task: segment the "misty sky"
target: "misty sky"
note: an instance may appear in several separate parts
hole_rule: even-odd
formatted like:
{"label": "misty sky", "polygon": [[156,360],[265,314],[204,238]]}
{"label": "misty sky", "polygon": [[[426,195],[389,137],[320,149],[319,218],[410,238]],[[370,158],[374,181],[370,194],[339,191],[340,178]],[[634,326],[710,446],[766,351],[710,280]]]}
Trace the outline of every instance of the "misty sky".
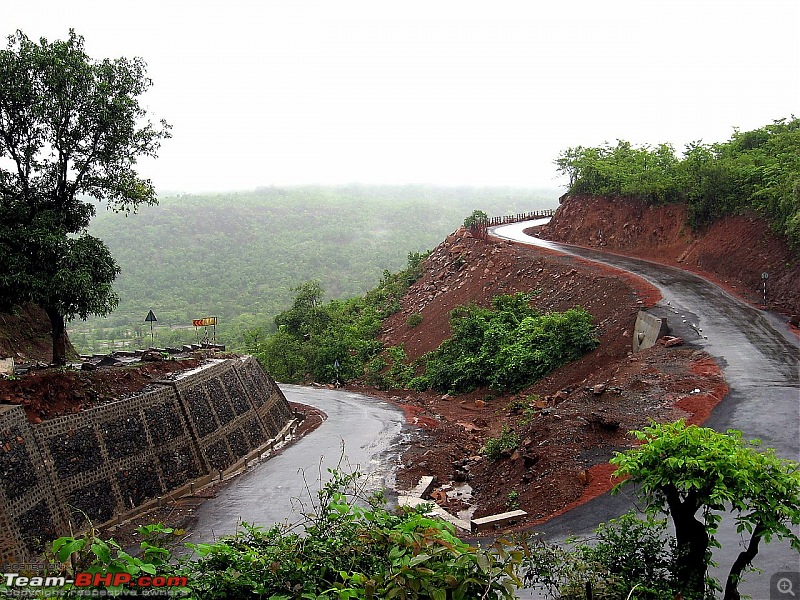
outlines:
{"label": "misty sky", "polygon": [[143,56],[154,84],[144,101],[153,115],[173,123],[173,138],[164,143],[158,161],[141,161],[140,172],[153,180],[160,193],[243,190],[261,186],[306,183],[415,183],[562,187],[552,161],[566,147],[626,139],[636,144],[670,142],[680,151],[689,140],[725,141],[736,127],[749,130],[800,111],[800,3],[796,0],[702,0],[414,1],[139,0],[132,2],[77,0],[2,0],[0,33],[7,35],[19,28],[32,38],[65,39],[69,28],[84,36],[88,53],[95,58]]}

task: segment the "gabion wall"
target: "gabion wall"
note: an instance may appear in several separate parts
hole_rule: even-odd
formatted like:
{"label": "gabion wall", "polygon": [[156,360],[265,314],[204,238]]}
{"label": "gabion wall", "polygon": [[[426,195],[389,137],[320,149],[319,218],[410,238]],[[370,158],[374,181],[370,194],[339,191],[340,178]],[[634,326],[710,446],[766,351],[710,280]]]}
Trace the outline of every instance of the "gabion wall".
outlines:
{"label": "gabion wall", "polygon": [[162,497],[198,478],[224,471],[244,456],[271,443],[293,418],[287,401],[275,383],[252,356],[239,359],[217,360],[172,381],[160,381],[138,396],[34,425],[29,424],[21,407],[0,407],[0,562],[15,562],[40,554],[45,543],[72,529],[104,523],[149,501]]}

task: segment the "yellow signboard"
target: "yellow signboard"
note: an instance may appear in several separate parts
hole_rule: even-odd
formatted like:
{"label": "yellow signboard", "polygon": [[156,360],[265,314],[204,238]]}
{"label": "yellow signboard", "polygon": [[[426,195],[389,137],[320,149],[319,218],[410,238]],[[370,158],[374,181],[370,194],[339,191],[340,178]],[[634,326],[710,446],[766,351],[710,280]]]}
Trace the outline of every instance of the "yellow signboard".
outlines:
{"label": "yellow signboard", "polygon": [[196,319],[192,322],[195,327],[206,326],[216,326],[217,322],[217,317],[207,317],[202,319]]}

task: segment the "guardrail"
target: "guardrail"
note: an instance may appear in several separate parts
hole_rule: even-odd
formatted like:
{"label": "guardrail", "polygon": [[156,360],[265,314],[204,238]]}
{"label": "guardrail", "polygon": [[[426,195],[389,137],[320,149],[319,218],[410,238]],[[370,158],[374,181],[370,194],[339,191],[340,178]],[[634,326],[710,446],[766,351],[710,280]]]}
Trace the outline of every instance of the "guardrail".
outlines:
{"label": "guardrail", "polygon": [[491,226],[507,224],[550,217],[554,215],[556,211],[555,209],[547,209],[543,210],[525,213],[519,213],[515,215],[509,215],[492,217],[488,219],[487,226]]}
{"label": "guardrail", "polygon": [[546,209],[542,210],[524,213],[519,213],[512,215],[497,216],[476,222],[470,227],[470,231],[473,236],[482,239],[486,239],[488,234],[488,228],[495,226],[502,225],[524,221],[533,220],[551,217],[555,214],[556,209]]}

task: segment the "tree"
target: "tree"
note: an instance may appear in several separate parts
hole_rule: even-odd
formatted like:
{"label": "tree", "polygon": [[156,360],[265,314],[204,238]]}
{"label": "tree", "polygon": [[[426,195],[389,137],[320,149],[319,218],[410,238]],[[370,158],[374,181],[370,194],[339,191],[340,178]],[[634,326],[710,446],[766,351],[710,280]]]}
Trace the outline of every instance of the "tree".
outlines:
{"label": "tree", "polygon": [[84,39],[70,30],[68,40],[49,43],[44,37],[36,44],[19,31],[9,37],[6,50],[0,50],[0,185],[0,250],[5,262],[0,278],[0,309],[9,310],[30,300],[42,306],[51,321],[54,364],[64,364],[66,357],[66,322],[77,316],[84,319],[90,314],[106,315],[114,309],[118,299],[110,286],[119,270],[104,243],[86,234],[86,228],[96,209],[90,200],[105,201],[112,210],[131,212],[142,204],[154,204],[158,201],[151,181],[141,178],[134,169],[138,156],[156,157],[162,139],[168,139],[170,126],[162,120],[157,126],[145,118],[147,114],[138,99],[152,86],[142,58],[94,61],[84,52]]}
{"label": "tree", "polygon": [[756,555],[761,539],[768,543],[772,537],[789,540],[792,548],[800,552],[800,540],[790,527],[800,524],[800,464],[777,457],[772,449],[757,451],[758,441],[743,442],[741,432],[731,429],[725,434],[693,425],[687,426],[682,420],[671,424],[655,424],[633,433],[643,444],[624,453],[618,453],[610,462],[618,467],[615,474],[639,485],[638,492],[648,503],[648,511],[669,514],[675,526],[678,556],[676,566],[678,579],[686,584],[685,598],[703,598],[706,572],[711,558],[711,547],[717,545],[714,535],[722,518],[719,511],[729,511],[736,514],[737,531],[750,533],[750,539],[731,567],[725,587],[724,600],[739,600],[738,583]]}

